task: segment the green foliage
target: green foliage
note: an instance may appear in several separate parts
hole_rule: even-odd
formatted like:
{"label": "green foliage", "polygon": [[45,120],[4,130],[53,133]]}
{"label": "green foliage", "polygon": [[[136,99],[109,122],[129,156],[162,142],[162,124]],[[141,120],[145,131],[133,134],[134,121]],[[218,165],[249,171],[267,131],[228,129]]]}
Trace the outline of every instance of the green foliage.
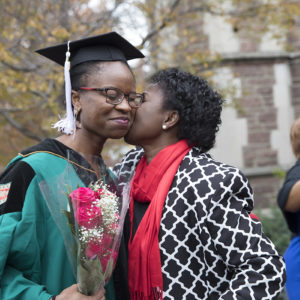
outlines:
{"label": "green foliage", "polygon": [[[286,222],[280,209],[276,205],[272,205],[269,210],[265,210],[259,209],[255,212],[259,217],[263,227],[263,230],[266,235],[273,243],[279,254],[283,255],[285,251],[289,244],[290,240],[291,234],[287,226]],[[287,300],[287,296],[284,290],[277,299],[280,300]]]}
{"label": "green foliage", "polygon": [[[267,31],[275,38],[287,42],[299,33],[296,23],[300,15],[300,7],[298,1],[277,0],[254,1],[248,0],[232,0],[232,5],[227,5],[227,1],[217,0],[203,1],[177,0],[173,1],[143,0],[94,1],[84,0],[1,0],[0,23],[0,137],[1,142],[0,163],[3,167],[17,152],[47,137],[54,136],[57,132],[49,128],[65,110],[58,104],[64,100],[62,68],[34,53],[36,49],[81,37],[103,33],[114,29],[122,34],[128,30],[136,33],[135,36],[141,39],[139,47],[148,57],[135,67],[140,81],[147,77],[147,70],[170,66],[177,66],[213,81],[216,68],[220,67],[221,54],[209,51],[209,41],[203,25],[207,15],[211,19],[223,17],[231,25],[237,37],[250,37],[251,31],[255,39],[261,39]],[[234,95],[232,104],[240,113],[244,113],[235,92],[235,86],[227,82],[225,91],[222,87],[222,94]],[[145,18],[145,22],[136,22],[140,19]],[[145,63],[149,68],[142,68]]]}
{"label": "green foliage", "polygon": [[278,300],[288,300],[287,296],[284,290],[277,299]]}
{"label": "green foliage", "polygon": [[[66,188],[68,189],[68,193],[65,193],[66,198],[67,196],[68,202],[69,211],[67,210],[63,210],[63,214],[66,216],[68,224],[71,230],[73,236],[76,236],[76,230],[75,226],[76,226],[74,214],[73,204],[70,196],[71,190],[69,186]],[[77,250],[76,251],[77,253]]]}
{"label": "green foliage", "polygon": [[103,273],[101,264],[99,259],[89,260],[85,260],[81,257],[85,257],[85,248],[81,248],[81,245],[79,245],[80,249],[78,255],[77,261],[79,262],[77,268],[77,278],[79,285],[79,289],[82,294],[90,296],[95,294],[100,287],[101,283],[105,282],[104,274]]}
{"label": "green foliage", "polygon": [[262,224],[264,233],[269,237],[274,244],[278,252],[283,255],[289,243],[291,235],[281,211],[276,205],[272,205],[269,210],[264,210],[260,209],[255,212],[259,217]]}
{"label": "green foliage", "polygon": [[108,9],[104,0],[100,1],[91,8],[89,0],[60,0],[56,1],[18,0],[2,0],[0,14],[0,138],[2,142],[0,149],[0,165],[5,166],[15,153],[45,138],[57,134],[50,127],[57,119],[59,115],[64,116],[64,111],[59,103],[64,100],[63,83],[63,69],[59,66],[35,53],[35,50],[45,46],[53,45],[65,41],[110,31],[113,27],[117,30],[118,21],[114,16],[114,12],[123,1],[118,1]]}
{"label": "green foliage", "polygon": [[286,171],[283,170],[278,168],[279,169],[275,169],[273,172],[274,176],[283,180],[284,178],[285,180],[286,175]]}

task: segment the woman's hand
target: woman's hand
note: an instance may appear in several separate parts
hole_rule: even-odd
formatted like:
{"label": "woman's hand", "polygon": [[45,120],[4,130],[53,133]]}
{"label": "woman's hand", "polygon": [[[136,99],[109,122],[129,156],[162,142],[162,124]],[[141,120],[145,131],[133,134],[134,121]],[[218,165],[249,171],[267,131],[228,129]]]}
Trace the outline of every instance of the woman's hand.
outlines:
{"label": "woman's hand", "polygon": [[99,291],[96,295],[90,296],[86,296],[82,294],[78,291],[78,288],[77,284],[75,284],[63,290],[60,294],[56,296],[56,300],[105,300],[105,290],[104,288],[99,290]]}

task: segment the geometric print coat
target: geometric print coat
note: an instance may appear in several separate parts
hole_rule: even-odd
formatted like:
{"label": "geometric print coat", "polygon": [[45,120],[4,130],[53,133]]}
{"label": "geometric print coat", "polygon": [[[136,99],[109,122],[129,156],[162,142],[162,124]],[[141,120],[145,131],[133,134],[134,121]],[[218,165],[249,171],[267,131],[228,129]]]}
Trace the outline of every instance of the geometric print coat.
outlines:
{"label": "geometric print coat", "polygon": [[[221,300],[254,300],[263,299],[267,300],[276,299],[285,284],[286,277],[284,260],[276,251],[273,244],[263,233],[261,223],[249,216],[253,208],[253,193],[247,179],[237,168],[215,161],[209,154],[201,152],[199,148],[193,147],[182,161],[175,176],[165,202],[162,214],[159,236],[159,243],[161,259],[163,280],[163,300],[194,300],[198,299]],[[132,178],[136,167],[143,154],[143,150],[137,147],[126,154],[121,163],[115,166],[114,171],[122,184]]]}

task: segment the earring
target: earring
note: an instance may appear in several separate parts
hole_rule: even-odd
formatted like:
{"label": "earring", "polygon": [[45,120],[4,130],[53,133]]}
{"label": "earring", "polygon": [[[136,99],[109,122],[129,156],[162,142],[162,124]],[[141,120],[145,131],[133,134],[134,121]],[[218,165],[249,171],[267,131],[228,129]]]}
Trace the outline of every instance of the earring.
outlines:
{"label": "earring", "polygon": [[78,121],[78,116],[79,110],[78,112],[76,108],[74,108],[74,118],[77,130],[78,129],[82,128],[81,127],[81,123],[79,119]]}
{"label": "earring", "polygon": [[167,128],[167,127],[164,123],[162,126],[163,131],[164,130],[168,129]]}
{"label": "earring", "polygon": [[77,120],[76,123],[76,127],[77,129],[81,129],[82,127],[81,123],[79,123],[81,122]]}

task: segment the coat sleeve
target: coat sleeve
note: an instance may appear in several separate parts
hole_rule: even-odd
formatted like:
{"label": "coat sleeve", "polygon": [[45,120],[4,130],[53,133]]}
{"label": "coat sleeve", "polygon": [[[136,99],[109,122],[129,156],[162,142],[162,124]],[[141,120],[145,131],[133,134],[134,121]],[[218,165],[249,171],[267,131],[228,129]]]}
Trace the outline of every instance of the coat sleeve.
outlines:
{"label": "coat sleeve", "polygon": [[286,277],[284,260],[277,252],[273,244],[264,234],[262,228],[262,224],[256,219],[251,218],[250,213],[253,207],[253,197],[252,190],[247,180],[239,170],[233,169],[220,183],[212,200],[208,218],[208,228],[215,248],[226,266],[232,273],[232,279],[227,290],[219,300],[246,299],[269,299],[267,300],[276,299],[280,293],[285,283]]}
{"label": "coat sleeve", "polygon": [[128,152],[123,158],[121,162],[117,164],[113,167],[112,171],[117,178],[118,182],[122,186],[129,182],[132,178],[134,174],[135,169],[138,163],[142,157],[144,153],[143,149],[140,147],[136,147]]}
{"label": "coat sleeve", "polygon": [[[39,274],[34,273],[38,268],[40,254],[39,251],[39,245],[42,241],[37,239],[37,228],[43,225],[36,221],[28,214],[23,214],[23,204],[34,176],[33,170],[25,163],[19,163],[14,166],[9,167],[0,178],[0,189],[1,193],[0,212],[0,299],[11,300],[25,300],[29,299],[48,300],[51,296],[42,285],[38,284],[39,278]],[[33,197],[36,195],[32,194],[29,196]]]}

